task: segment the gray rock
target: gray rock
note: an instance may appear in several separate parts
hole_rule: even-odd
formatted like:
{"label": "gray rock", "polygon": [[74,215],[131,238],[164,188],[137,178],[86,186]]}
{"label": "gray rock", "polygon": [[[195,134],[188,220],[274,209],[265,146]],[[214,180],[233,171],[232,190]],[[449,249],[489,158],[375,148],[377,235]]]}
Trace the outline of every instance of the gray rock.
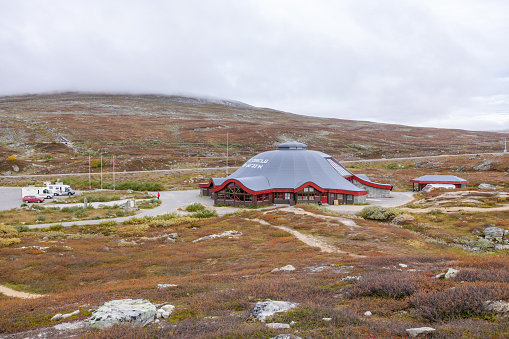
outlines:
{"label": "gray rock", "polygon": [[492,241],[502,242],[504,236],[505,230],[501,228],[497,227],[489,227],[485,229],[484,228],[484,233],[485,239]]}
{"label": "gray rock", "polygon": [[286,271],[294,271],[295,269],[296,268],[292,265],[287,265],[285,266],[280,268],[276,268],[271,271],[271,272]]}
{"label": "gray rock", "polygon": [[266,301],[264,302],[257,302],[254,307],[251,311],[249,315],[258,319],[263,322],[264,322],[266,318],[271,316],[275,314],[275,313],[284,312],[294,308],[300,304],[286,301]]}
{"label": "gray rock", "polygon": [[269,339],[302,339],[302,338],[293,334],[280,334],[276,336]]}
{"label": "gray rock", "polygon": [[409,214],[401,214],[397,216],[390,222],[397,225],[401,225],[404,224],[408,222],[412,222],[416,220],[415,217],[414,217]]}
{"label": "gray rock", "polygon": [[179,285],[173,284],[158,284],[157,288],[159,289],[163,289],[176,287]]}
{"label": "gray rock", "polygon": [[81,312],[78,310],[75,311],[67,314],[63,314],[62,317],[64,319],[68,318],[72,316],[78,315]]}
{"label": "gray rock", "polygon": [[371,316],[372,314],[372,312],[368,311],[367,310],[364,314],[364,316]]}
{"label": "gray rock", "polygon": [[358,281],[362,279],[362,276],[346,276],[341,279],[341,281],[345,281],[349,282]]}
{"label": "gray rock", "polygon": [[51,319],[51,321],[55,321],[58,320],[63,319],[63,315],[60,313],[58,313],[54,315]]}
{"label": "gray rock", "polygon": [[290,324],[280,323],[267,323],[266,326],[273,329],[286,329],[290,328]]}
{"label": "gray rock", "polygon": [[478,186],[478,189],[483,189],[496,190],[496,187],[495,186],[490,184],[483,183]]}
{"label": "gray rock", "polygon": [[509,250],[509,245],[495,245],[494,249],[495,248],[497,250]]}
{"label": "gray rock", "polygon": [[12,165],[12,168],[14,172],[19,172],[20,170],[18,165]]}
{"label": "gray rock", "polygon": [[163,305],[159,310],[158,308],[157,313],[156,317],[159,319],[160,318],[165,318],[165,319],[169,317],[175,308],[175,306],[171,305]]}
{"label": "gray rock", "polygon": [[141,299],[123,299],[121,300],[115,300],[107,302],[98,308],[92,315],[89,322],[91,327],[98,328],[108,327],[125,322],[131,322],[138,325],[143,326],[152,321],[156,315],[156,306],[147,300]]}
{"label": "gray rock", "polygon": [[487,301],[483,302],[483,305],[486,310],[501,313],[505,313],[509,312],[509,302],[504,301],[500,300],[501,301]]}
{"label": "gray rock", "polygon": [[444,278],[446,279],[453,278],[461,271],[451,268],[450,267],[446,273],[445,272]]}
{"label": "gray rock", "polygon": [[430,327],[422,327],[418,328],[414,328],[406,329],[407,334],[408,332],[409,337],[416,337],[420,335],[421,334],[426,334],[431,333],[435,331],[435,329]]}

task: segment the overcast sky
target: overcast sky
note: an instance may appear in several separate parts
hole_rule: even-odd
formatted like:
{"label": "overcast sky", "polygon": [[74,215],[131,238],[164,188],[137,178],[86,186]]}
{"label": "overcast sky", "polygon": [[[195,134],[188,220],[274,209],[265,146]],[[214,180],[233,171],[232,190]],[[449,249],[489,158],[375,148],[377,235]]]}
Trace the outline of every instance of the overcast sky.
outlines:
{"label": "overcast sky", "polygon": [[64,91],[76,91],[181,94],[238,100],[249,104],[307,115],[395,123],[419,126],[449,127],[479,130],[509,130],[509,0],[316,0],[312,1],[218,0],[210,1],[130,0],[72,0],[52,1],[0,0],[0,95]]}

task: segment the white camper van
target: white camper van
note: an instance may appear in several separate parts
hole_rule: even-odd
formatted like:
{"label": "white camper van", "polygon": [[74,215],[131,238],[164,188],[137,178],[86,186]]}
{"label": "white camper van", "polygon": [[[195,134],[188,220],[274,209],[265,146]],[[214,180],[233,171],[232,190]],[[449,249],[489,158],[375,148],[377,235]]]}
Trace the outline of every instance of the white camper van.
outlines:
{"label": "white camper van", "polygon": [[34,196],[45,199],[49,199],[53,197],[53,193],[49,188],[45,187],[36,187],[32,185],[32,186],[22,188],[21,198],[23,199],[26,196]]}
{"label": "white camper van", "polygon": [[74,190],[68,185],[65,185],[61,182],[56,182],[55,184],[51,184],[51,182],[45,182],[46,188],[53,192],[54,195],[68,195],[70,196],[75,194]]}

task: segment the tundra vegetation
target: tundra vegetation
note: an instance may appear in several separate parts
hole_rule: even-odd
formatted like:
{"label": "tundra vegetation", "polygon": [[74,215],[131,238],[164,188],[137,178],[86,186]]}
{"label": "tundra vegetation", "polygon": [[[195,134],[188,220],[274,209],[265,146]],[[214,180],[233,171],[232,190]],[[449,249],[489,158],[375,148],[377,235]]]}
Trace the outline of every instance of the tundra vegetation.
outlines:
{"label": "tundra vegetation", "polygon": [[[83,338],[270,338],[282,333],[292,333],[304,338],[405,338],[407,328],[429,326],[435,328],[432,338],[509,338],[508,317],[487,307],[486,301],[509,300],[509,260],[507,247],[484,236],[485,230],[496,227],[509,231],[507,197],[466,193],[460,198],[445,198],[441,191],[418,194],[412,204],[397,210],[365,210],[358,216],[341,217],[318,205],[298,206],[299,214],[285,210],[241,209],[230,215],[218,217],[214,212],[195,205],[185,216],[175,213],[149,218],[132,218],[122,223],[108,219],[96,225],[65,227],[59,224],[43,229],[30,230],[24,223],[47,223],[67,220],[119,216],[124,211],[117,207],[94,210],[68,206],[66,211],[36,206],[1,212],[0,239],[0,283],[12,289],[44,295],[36,299],[21,299],[0,295],[0,334],[5,338],[24,338],[26,331],[37,330],[63,322],[50,320],[57,313],[81,312],[64,321],[84,320],[105,301],[127,298],[144,298],[155,304],[170,303],[176,307],[170,317],[144,327],[118,326],[104,330],[80,328],[72,334]],[[399,192],[411,189],[408,180],[426,174],[455,174],[470,181],[469,188],[457,192],[467,192],[486,182],[497,186],[499,192],[508,192],[509,154],[465,155],[503,150],[501,133],[422,128],[343,120],[312,118],[244,105],[178,97],[82,94],[69,93],[52,95],[8,97],[0,103],[0,186],[39,185],[55,177],[28,176],[73,173],[61,179],[75,189],[88,189],[88,158],[92,157],[92,188],[99,188],[100,154],[103,154],[103,188],[113,188],[113,155],[115,155],[116,188],[146,191],[196,189],[198,183],[225,176],[225,132],[229,132],[229,166],[239,166],[258,152],[272,150],[280,141],[297,140],[335,157],[354,173],[365,173],[375,182],[392,183]],[[269,299],[299,303],[299,307],[273,316],[265,321],[291,324],[289,329],[276,330],[248,316],[255,303]],[[338,250],[327,252],[299,240],[286,230],[291,230]],[[396,160],[392,158],[443,154],[466,154],[456,157]],[[100,197],[91,192],[88,201],[115,200],[116,196]],[[54,141],[57,133],[71,140],[69,145]],[[460,272],[446,279],[444,275],[451,267]],[[173,284],[173,288],[158,288],[158,284]],[[360,161],[386,157],[387,161]],[[290,264],[295,270],[280,270]],[[50,127],[54,125],[62,126],[57,132]]]}
{"label": "tundra vegetation", "polygon": [[[240,210],[231,215],[206,217],[196,214],[207,210],[195,204],[189,206],[191,215],[167,214],[156,217],[132,218],[125,222],[105,221],[98,225],[63,227],[39,230],[9,228],[4,233],[21,242],[0,248],[0,282],[11,288],[46,295],[41,298],[23,300],[0,296],[0,328],[3,335],[50,326],[62,321],[50,321],[54,314],[81,311],[69,320],[81,320],[90,316],[90,309],[95,309],[106,301],[125,298],[145,298],[156,304],[169,302],[176,307],[170,317],[145,327],[119,326],[103,330],[82,328],[79,333],[86,338],[134,337],[139,338],[168,337],[207,338],[273,337],[279,333],[293,333],[305,338],[368,338],[406,337],[406,328],[428,326],[436,328],[433,338],[500,338],[509,336],[508,317],[485,308],[486,300],[509,300],[509,268],[508,251],[489,248],[474,252],[463,243],[465,238],[475,239],[477,233],[494,225],[508,230],[508,211],[477,213],[416,213],[399,224],[350,216],[351,223],[319,206],[306,206],[307,215],[279,210]],[[297,302],[300,306],[285,313],[278,313],[265,321],[292,324],[285,332],[270,327],[247,316],[255,303],[267,299]],[[329,253],[305,244],[278,227],[287,227],[335,246],[342,252]],[[197,239],[233,230],[240,232],[241,236],[208,238],[194,243]],[[457,275],[448,279],[436,278],[450,268],[460,270]],[[292,264],[294,271],[272,270]],[[173,288],[158,289],[158,284],[176,284]],[[370,310],[371,316],[363,315]]]}

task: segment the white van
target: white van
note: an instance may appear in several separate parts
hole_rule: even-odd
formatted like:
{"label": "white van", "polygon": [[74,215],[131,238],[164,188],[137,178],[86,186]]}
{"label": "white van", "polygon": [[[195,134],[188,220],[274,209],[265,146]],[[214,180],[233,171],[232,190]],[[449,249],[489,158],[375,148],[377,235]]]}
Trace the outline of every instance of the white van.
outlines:
{"label": "white van", "polygon": [[45,187],[36,187],[32,185],[28,187],[24,187],[23,186],[21,195],[22,199],[26,196],[35,196],[41,198],[48,199],[52,198],[54,194],[53,193],[49,188]]}
{"label": "white van", "polygon": [[49,183],[51,182],[45,182],[46,187],[53,192],[54,195],[66,195],[70,196],[75,194],[74,190],[68,185],[65,185],[61,182],[57,182],[54,184]]}

